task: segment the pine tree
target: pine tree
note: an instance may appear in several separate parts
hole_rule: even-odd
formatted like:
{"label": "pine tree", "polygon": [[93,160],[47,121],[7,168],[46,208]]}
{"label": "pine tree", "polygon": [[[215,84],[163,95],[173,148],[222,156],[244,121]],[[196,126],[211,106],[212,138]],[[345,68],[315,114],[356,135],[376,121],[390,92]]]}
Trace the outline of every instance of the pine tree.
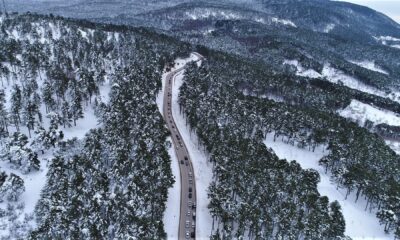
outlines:
{"label": "pine tree", "polygon": [[330,204],[330,222],[331,222],[329,230],[328,237],[332,239],[342,237],[344,237],[345,227],[345,221],[342,213],[340,204],[336,201],[335,201]]}
{"label": "pine tree", "polygon": [[79,92],[76,92],[73,99],[72,104],[69,111],[72,117],[73,123],[74,121],[74,126],[76,126],[76,121],[81,118],[83,118],[83,112],[81,96]]}
{"label": "pine tree", "polygon": [[21,122],[21,118],[20,114],[22,109],[22,95],[20,87],[18,85],[14,85],[13,88],[11,95],[11,111],[10,109],[11,118],[18,131],[19,129],[19,125]]}
{"label": "pine tree", "polygon": [[25,191],[24,183],[23,179],[16,175],[12,173],[6,178],[6,179],[4,183],[0,187],[0,202],[4,201],[4,198],[9,201],[17,201],[22,193]]}
{"label": "pine tree", "polygon": [[6,130],[4,131],[8,132],[8,115],[7,110],[5,105],[6,101],[5,97],[5,93],[3,89],[1,89],[0,92],[0,128]]}
{"label": "pine tree", "polygon": [[51,111],[55,110],[56,102],[53,98],[53,91],[54,91],[51,85],[47,80],[46,82],[44,82],[42,90],[42,95],[43,103],[45,104],[46,108],[46,112],[47,114],[50,110]]}
{"label": "pine tree", "polygon": [[61,108],[61,118],[60,116],[61,124],[62,122],[64,128],[69,127],[71,127],[72,117],[72,115],[70,111],[70,106],[67,101],[64,101]]}

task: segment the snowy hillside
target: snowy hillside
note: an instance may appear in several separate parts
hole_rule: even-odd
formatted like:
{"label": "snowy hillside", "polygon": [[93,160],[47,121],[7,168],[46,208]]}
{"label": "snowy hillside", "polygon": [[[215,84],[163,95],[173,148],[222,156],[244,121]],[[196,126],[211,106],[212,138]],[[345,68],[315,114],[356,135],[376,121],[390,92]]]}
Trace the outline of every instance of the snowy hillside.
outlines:
{"label": "snowy hillside", "polygon": [[400,115],[386,110],[377,108],[373,106],[360,102],[354,99],[349,106],[344,109],[339,111],[339,114],[344,117],[351,119],[356,122],[363,127],[367,120],[376,124],[381,124],[383,123],[394,126],[400,126]]}
{"label": "snowy hillside", "polygon": [[[296,68],[296,75],[304,77],[325,79],[333,83],[343,85],[352,89],[359,90],[359,91],[374,95],[381,97],[387,98],[393,101],[400,103],[400,93],[398,90],[394,90],[388,93],[366,84],[359,80],[354,77],[348,75],[342,71],[334,68],[327,64],[324,65],[321,73],[319,73],[313,69],[308,69],[303,67],[299,61],[295,60],[284,60],[283,64],[293,66]],[[388,73],[372,62],[366,61],[361,62],[352,62],[367,69],[381,73],[387,75]]]}
{"label": "snowy hillside", "polygon": [[284,137],[274,140],[274,134],[272,133],[267,136],[264,142],[266,146],[272,148],[279,158],[284,159],[297,161],[303,169],[314,169],[320,174],[320,180],[318,184],[318,191],[320,194],[328,197],[330,201],[338,201],[342,207],[344,218],[346,222],[346,234],[353,239],[391,239],[394,237],[385,233],[380,225],[378,220],[376,217],[376,210],[369,211],[365,209],[366,201],[361,197],[357,199],[355,192],[348,194],[346,190],[338,188],[327,172],[324,167],[320,166],[318,162],[322,157],[327,155],[327,151],[324,146],[319,146],[313,151],[296,147],[285,143],[286,139]]}
{"label": "snowy hillside", "polygon": [[[165,234],[161,220],[167,198],[164,194],[173,182],[165,144],[166,133],[159,112],[151,111],[155,106],[155,93],[161,81],[160,69],[166,61],[166,56],[162,51],[172,54],[177,49],[174,42],[160,40],[145,32],[137,32],[112,26],[94,27],[90,24],[28,14],[20,15],[1,16],[0,51],[0,193],[0,238],[8,239],[25,238],[29,235],[37,239],[62,238],[76,234],[80,231],[79,236],[113,238],[144,235],[156,238]],[[131,220],[130,224],[153,229],[145,232],[129,230],[122,226],[125,221],[114,220],[125,211],[127,205],[138,205],[128,216],[137,219],[157,216],[160,221],[146,223],[141,220]],[[121,116],[127,125],[117,124],[125,130],[131,128],[126,139],[114,128],[118,116],[125,112],[116,107],[122,97],[132,104],[129,113],[142,112],[140,116]],[[116,204],[122,208],[113,207],[113,218],[109,213],[101,219],[112,218],[97,230],[87,230],[94,220],[98,224],[95,215],[100,213],[98,207],[100,200],[103,206]],[[80,218],[81,226],[56,231],[57,237],[45,227],[51,218],[53,229],[60,229],[62,224],[70,224],[73,218]],[[153,188],[123,186],[128,183],[133,184],[132,180],[140,173],[140,179],[149,178]],[[149,152],[153,153],[154,166],[146,166]],[[129,156],[118,154],[118,148],[125,144],[124,153],[132,149]],[[151,198],[155,209],[149,209],[142,203]],[[131,168],[131,174],[126,176],[121,169]],[[154,50],[145,50],[144,44],[153,46]],[[117,90],[123,84],[128,93]],[[78,205],[92,211],[77,210]],[[128,156],[132,164],[123,163]],[[124,189],[125,195],[120,197],[120,188]],[[160,171],[155,180],[153,171]],[[110,140],[114,134],[119,141]],[[99,155],[92,151],[103,151]],[[117,170],[120,174],[109,174]],[[134,170],[141,164],[140,171]],[[145,131],[148,135],[143,135],[141,131]],[[142,143],[150,143],[147,147]],[[139,161],[145,161],[144,166]],[[113,175],[119,175],[115,180]],[[78,197],[80,204],[76,205]],[[147,81],[143,86],[137,87]]]}
{"label": "snowy hillside", "polygon": [[[82,139],[90,129],[98,127],[98,122],[95,112],[96,105],[107,99],[109,91],[109,84],[113,69],[109,60],[105,59],[101,67],[105,70],[103,74],[95,76],[95,70],[80,68],[71,77],[83,80],[85,76],[104,80],[92,89],[87,88],[86,100],[69,90],[62,99],[50,93],[56,88],[51,70],[44,68],[44,61],[51,65],[62,56],[71,56],[68,61],[77,63],[72,56],[76,54],[72,51],[65,53],[59,51],[57,42],[61,40],[61,32],[65,30],[64,39],[68,39],[73,29],[65,28],[58,22],[35,21],[30,23],[32,31],[27,31],[20,25],[10,26],[2,20],[2,25],[5,29],[2,41],[7,44],[20,44],[23,49],[21,53],[16,55],[14,59],[4,59],[0,64],[2,66],[1,79],[2,86],[0,91],[5,93],[3,110],[9,113],[8,124],[3,122],[10,137],[1,144],[3,154],[0,163],[0,171],[11,179],[12,174],[22,179],[24,191],[14,198],[8,197],[0,202],[0,209],[8,211],[8,220],[5,216],[0,219],[2,227],[0,231],[2,237],[9,236],[21,236],[36,226],[34,218],[34,209],[40,197],[40,193],[45,185],[49,162],[59,149],[58,142],[72,140],[73,138]],[[81,28],[78,33],[78,39],[81,43],[90,42],[88,35],[93,39],[94,34],[93,30]],[[18,139],[25,138],[24,142],[14,142],[15,134],[19,134]],[[2,187],[3,194],[8,191],[4,182]],[[40,54],[47,51],[51,55],[45,56]],[[74,97],[80,97],[79,103],[75,101]],[[15,225],[22,226],[22,231],[15,227]],[[110,42],[114,36],[109,35]],[[32,170],[32,160],[35,165]],[[14,212],[10,207],[16,209]],[[72,103],[78,105],[68,105]]]}

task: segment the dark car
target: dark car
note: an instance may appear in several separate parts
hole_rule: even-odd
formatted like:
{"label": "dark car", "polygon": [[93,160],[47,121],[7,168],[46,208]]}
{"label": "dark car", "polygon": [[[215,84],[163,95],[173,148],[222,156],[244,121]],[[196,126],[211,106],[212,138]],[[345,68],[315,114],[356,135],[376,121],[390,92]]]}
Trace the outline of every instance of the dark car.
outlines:
{"label": "dark car", "polygon": [[188,160],[188,157],[186,156],[183,158],[186,160]]}
{"label": "dark car", "polygon": [[192,193],[189,193],[189,198],[192,198]]}
{"label": "dark car", "polygon": [[184,164],[184,162],[185,161],[181,160],[181,164]]}
{"label": "dark car", "polygon": [[192,192],[192,187],[189,187],[189,192]]}

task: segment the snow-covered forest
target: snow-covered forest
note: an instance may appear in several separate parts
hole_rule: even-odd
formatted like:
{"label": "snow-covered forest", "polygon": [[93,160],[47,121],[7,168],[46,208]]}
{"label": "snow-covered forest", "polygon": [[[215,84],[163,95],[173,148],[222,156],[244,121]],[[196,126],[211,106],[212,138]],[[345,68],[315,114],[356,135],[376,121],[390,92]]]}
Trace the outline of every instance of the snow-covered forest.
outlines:
{"label": "snow-covered forest", "polygon": [[[96,22],[30,13],[0,14],[0,239],[165,239],[178,237],[181,184],[180,168],[185,162],[173,154],[180,147],[171,143],[171,135],[162,114],[165,85],[171,71],[186,66],[184,70],[172,78],[170,116],[190,158],[197,202],[190,203],[187,215],[192,221],[186,238],[235,239],[299,239],[400,238],[400,73],[397,25],[368,10],[331,1],[259,0],[254,6],[246,1],[203,2],[180,0],[129,5],[125,10],[118,2],[108,13],[109,2],[78,1],[67,8],[66,16],[90,16]],[[107,24],[103,22],[130,23],[154,28]],[[352,10],[353,18],[344,19]],[[366,28],[355,32],[363,23]],[[201,57],[201,62],[190,62]],[[136,15],[130,15],[133,6]]]}
{"label": "snow-covered forest", "polygon": [[[283,137],[285,143],[313,151],[317,148],[325,147],[327,153],[319,159],[319,163],[330,175],[336,186],[345,192],[345,198],[354,193],[356,203],[360,198],[366,211],[374,211],[385,232],[393,232],[399,237],[399,172],[400,156],[388,147],[381,137],[336,114],[342,104],[355,97],[367,104],[372,99],[383,106],[387,100],[375,96],[353,90],[339,85],[344,90],[337,94],[320,90],[313,79],[302,79],[298,82],[292,80],[283,74],[270,72],[255,64],[214,52],[209,50],[206,61],[199,67],[193,64],[188,70],[181,88],[180,104],[188,120],[188,124],[199,137],[203,146],[207,151],[213,164],[214,179],[210,187],[210,208],[214,221],[214,239],[247,236],[254,238],[323,239],[332,239],[344,237],[346,225],[339,202],[330,202],[326,196],[321,196],[316,187],[321,177],[314,169],[302,169],[299,163],[278,158],[273,151],[264,145],[265,137],[273,132],[273,140],[279,141]],[[282,100],[277,102],[260,96],[271,92]],[[243,93],[243,89],[257,93],[254,97]],[[321,85],[329,82],[320,79]],[[392,106],[398,106],[394,101]]]}
{"label": "snow-covered forest", "polygon": [[76,238],[94,239],[165,238],[165,232],[162,221],[168,189],[174,181],[171,175],[170,159],[167,154],[166,143],[167,133],[155,102],[155,96],[161,86],[161,74],[165,64],[187,49],[187,45],[179,44],[171,38],[151,33],[144,29],[136,29],[68,20],[51,16],[39,16],[32,14],[18,15],[0,15],[0,77],[1,81],[0,100],[0,235],[2,239],[19,238],[45,239]]}

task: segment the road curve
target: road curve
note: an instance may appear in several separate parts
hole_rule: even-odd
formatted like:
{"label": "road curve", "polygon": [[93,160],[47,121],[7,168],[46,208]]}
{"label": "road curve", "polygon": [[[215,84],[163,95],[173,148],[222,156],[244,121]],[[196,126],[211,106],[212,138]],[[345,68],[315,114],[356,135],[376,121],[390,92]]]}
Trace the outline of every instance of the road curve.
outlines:
{"label": "road curve", "polygon": [[[185,65],[167,74],[165,81],[166,81],[165,86],[163,104],[163,113],[167,126],[171,133],[172,139],[180,170],[181,186],[180,211],[178,235],[180,239],[195,239],[196,227],[196,205],[197,203],[195,179],[192,162],[188,151],[173,117],[172,110],[172,88],[176,76],[184,71]],[[199,62],[203,58],[200,54],[194,53],[197,57]]]}

